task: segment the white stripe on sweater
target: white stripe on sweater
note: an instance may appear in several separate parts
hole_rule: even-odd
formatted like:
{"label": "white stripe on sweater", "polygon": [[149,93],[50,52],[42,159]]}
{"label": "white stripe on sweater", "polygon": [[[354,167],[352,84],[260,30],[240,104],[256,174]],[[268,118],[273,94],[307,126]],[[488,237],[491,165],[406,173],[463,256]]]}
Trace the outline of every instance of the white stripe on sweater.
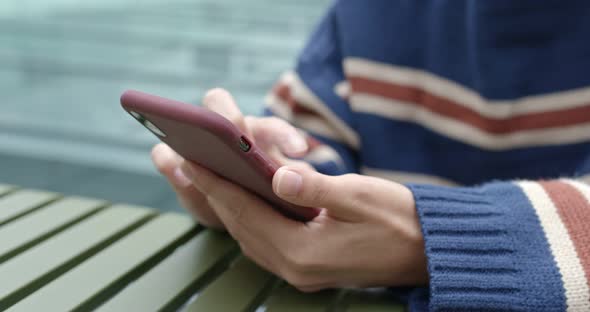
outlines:
{"label": "white stripe on sweater", "polygon": [[382,63],[360,58],[345,58],[344,63],[344,68],[347,76],[354,76],[421,89],[434,95],[445,98],[471,109],[486,117],[503,119],[526,114],[559,110],[584,106],[590,104],[590,87],[539,95],[529,96],[511,100],[490,100],[484,98],[476,92],[457,83],[426,71]]}
{"label": "white stripe on sweater", "polygon": [[333,140],[337,142],[345,143],[342,137],[337,130],[332,127],[323,119],[318,115],[314,115],[294,114],[286,103],[276,96],[270,93],[267,97],[268,109],[275,115],[290,122],[294,125],[304,130]]}
{"label": "white stripe on sweater", "polygon": [[350,100],[352,111],[357,112],[371,114],[395,120],[414,122],[443,135],[465,143],[485,149],[494,150],[501,150],[542,145],[555,145],[581,142],[590,140],[590,123],[563,127],[517,131],[505,134],[496,134],[490,133],[454,118],[450,118],[412,104],[372,95],[353,93]]}
{"label": "white stripe on sweater", "polygon": [[589,311],[590,307],[590,294],[582,265],[579,259],[572,241],[569,236],[566,226],[562,221],[554,204],[541,185],[535,182],[525,181],[516,183],[524,192],[535,210],[544,231],[552,253],[558,268],[561,274],[566,298],[567,311]]}
{"label": "white stripe on sweater", "polygon": [[320,163],[333,162],[343,171],[346,169],[342,160],[340,156],[334,149],[327,145],[320,145],[312,149],[306,156],[305,154],[304,160],[308,162],[318,164]]}
{"label": "white stripe on sweater", "polygon": [[[310,110],[318,113],[329,125],[331,127],[335,129],[337,134],[341,137],[340,141],[342,141],[354,149],[358,149],[360,145],[360,139],[357,133],[348,125],[343,121],[304,84],[295,72],[290,71],[283,74],[279,82],[289,86],[291,94],[302,106]],[[277,100],[281,100],[274,96],[269,96],[266,103],[269,108],[275,105]]]}

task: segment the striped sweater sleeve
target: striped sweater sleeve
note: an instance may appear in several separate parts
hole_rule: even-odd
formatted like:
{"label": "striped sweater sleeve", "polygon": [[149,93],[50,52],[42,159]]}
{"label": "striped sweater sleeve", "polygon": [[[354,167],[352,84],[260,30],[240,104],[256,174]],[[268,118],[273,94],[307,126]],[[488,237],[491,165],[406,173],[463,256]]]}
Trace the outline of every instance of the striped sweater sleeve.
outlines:
{"label": "striped sweater sleeve", "polygon": [[310,149],[304,160],[311,163],[320,172],[327,174],[335,175],[359,171],[355,154],[359,146],[359,138],[351,126],[352,115],[345,93],[338,90],[333,86],[346,86],[339,46],[338,32],[333,9],[330,9],[319,25],[300,55],[294,71],[284,73],[267,97],[265,113],[279,117],[288,121],[300,129],[307,135]]}
{"label": "striped sweater sleeve", "polygon": [[[299,58],[295,70],[284,74],[267,98],[267,113],[286,119],[309,134],[310,152],[306,157],[321,172],[331,174],[357,172],[360,165],[388,172],[416,173],[413,177],[455,176],[459,183],[470,185],[493,178],[529,177],[532,181],[492,182],[473,187],[445,187],[426,184],[407,184],[413,193],[424,236],[430,280],[428,288],[414,290],[409,297],[411,311],[590,311],[590,232],[584,225],[590,225],[590,186],[574,179],[533,180],[541,176],[557,176],[561,169],[544,160],[527,167],[525,162],[537,159],[525,156],[521,149],[542,144],[551,144],[552,151],[537,149],[530,152],[545,152],[548,159],[558,158],[574,167],[588,149],[580,144],[568,150],[564,145],[588,139],[586,128],[563,127],[563,122],[571,118],[576,122],[587,119],[586,108],[579,105],[579,90],[576,96],[566,95],[576,103],[562,109],[569,116],[541,114],[539,110],[561,100],[553,96],[551,102],[528,98],[516,102],[496,101],[490,104],[477,94],[458,87],[422,70],[410,70],[408,66],[382,66],[383,61],[367,60],[346,50],[344,24],[337,22],[333,7],[322,21]],[[495,166],[492,157],[503,157],[500,151],[519,148],[512,159],[522,163],[526,170],[517,166]],[[443,149],[452,157],[428,161],[428,157]],[[467,110],[447,97],[463,97],[469,100]],[[463,168],[456,159],[463,157],[467,164],[460,175],[455,168]],[[489,162],[472,162],[484,154],[489,156]],[[347,27],[348,32],[360,33],[364,27]],[[590,162],[586,161],[584,173],[590,173]],[[506,135],[513,130],[523,130],[519,135]],[[360,7],[349,10],[354,18]],[[358,156],[361,143],[363,137],[362,157]],[[433,95],[422,91],[431,87]],[[379,23],[359,24],[373,27]],[[471,174],[470,170],[480,170],[479,174]],[[377,29],[380,38],[385,30]],[[530,113],[530,118],[523,118],[524,113]],[[418,84],[410,89],[402,86]],[[357,42],[365,37],[354,37]]]}
{"label": "striped sweater sleeve", "polygon": [[430,281],[429,289],[416,290],[423,295],[413,296],[415,310],[452,311],[590,311],[590,196],[590,185],[571,179],[542,181],[493,182],[479,187],[446,187],[427,185],[409,185],[414,195],[425,241]]}

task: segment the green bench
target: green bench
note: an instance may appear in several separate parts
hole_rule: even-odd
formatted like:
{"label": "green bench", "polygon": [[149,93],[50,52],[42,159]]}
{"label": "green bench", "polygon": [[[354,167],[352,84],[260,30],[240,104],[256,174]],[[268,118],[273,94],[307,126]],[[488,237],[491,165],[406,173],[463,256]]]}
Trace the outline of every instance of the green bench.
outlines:
{"label": "green bench", "polygon": [[45,191],[20,189],[7,185],[0,185],[0,310],[19,311],[157,311],[404,311],[403,307],[383,291],[331,290],[310,294],[301,293],[241,256],[236,243],[224,233],[209,230],[195,223],[187,216],[180,214],[159,214],[156,210],[128,205],[113,205],[104,201],[78,197],[68,197]]}

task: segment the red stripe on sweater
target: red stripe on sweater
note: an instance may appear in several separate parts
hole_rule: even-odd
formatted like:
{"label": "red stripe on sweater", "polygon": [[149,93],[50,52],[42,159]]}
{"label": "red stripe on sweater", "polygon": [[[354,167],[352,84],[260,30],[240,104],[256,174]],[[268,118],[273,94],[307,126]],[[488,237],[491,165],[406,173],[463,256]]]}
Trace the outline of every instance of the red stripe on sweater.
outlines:
{"label": "red stripe on sweater", "polygon": [[557,208],[558,213],[562,221],[565,225],[575,248],[576,252],[584,270],[587,284],[590,288],[590,231],[588,227],[590,226],[590,204],[583,195],[573,186],[563,182],[557,181],[542,181],[540,183]]}
{"label": "red stripe on sweater", "polygon": [[289,106],[292,112],[296,114],[312,115],[317,115],[317,113],[305,107],[298,101],[293,97],[290,87],[288,85],[281,83],[277,83],[274,87],[272,92]]}
{"label": "red stripe on sweater", "polygon": [[[302,106],[300,102],[299,102],[292,96],[290,87],[286,84],[279,83],[274,86],[273,91],[274,94],[287,104],[294,114],[313,115],[317,115],[317,113],[307,108]],[[320,141],[310,135],[306,135],[306,141],[308,145],[308,151],[311,151],[319,146],[323,145]]]}
{"label": "red stripe on sweater", "polygon": [[310,151],[322,145],[323,145],[320,141],[310,135],[307,135],[306,140],[306,141],[308,145],[308,150]]}
{"label": "red stripe on sweater", "polygon": [[420,106],[432,112],[464,122],[490,133],[499,134],[504,134],[517,131],[568,126],[590,122],[590,103],[582,106],[557,111],[532,113],[501,119],[486,117],[470,108],[466,107],[448,99],[429,93],[423,89],[358,77],[349,77],[352,93],[365,93]]}

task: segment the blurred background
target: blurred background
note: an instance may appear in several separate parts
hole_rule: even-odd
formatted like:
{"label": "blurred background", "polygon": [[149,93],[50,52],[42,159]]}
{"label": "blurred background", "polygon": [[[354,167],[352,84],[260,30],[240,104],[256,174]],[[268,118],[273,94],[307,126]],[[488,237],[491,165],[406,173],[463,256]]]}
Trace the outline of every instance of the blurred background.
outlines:
{"label": "blurred background", "polygon": [[292,68],[296,55],[328,4],[328,0],[275,1],[271,0],[146,0],[139,2],[116,0],[1,0],[0,5],[0,183],[50,190],[69,194],[103,198],[112,201],[146,205],[165,210],[180,211],[173,193],[151,165],[149,151],[156,139],[121,110],[118,99],[123,90],[132,88],[196,104],[207,89],[220,86],[230,90],[246,113],[258,115],[263,104],[263,97],[282,71]]}

